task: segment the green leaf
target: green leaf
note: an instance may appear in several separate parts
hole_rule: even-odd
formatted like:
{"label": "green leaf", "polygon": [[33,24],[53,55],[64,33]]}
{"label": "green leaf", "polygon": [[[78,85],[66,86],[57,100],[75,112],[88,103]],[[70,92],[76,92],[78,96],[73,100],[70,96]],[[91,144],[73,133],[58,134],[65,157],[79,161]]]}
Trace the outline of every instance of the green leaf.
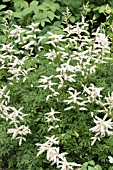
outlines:
{"label": "green leaf", "polygon": [[42,20],[41,22],[41,26],[44,27],[45,25],[45,20]]}
{"label": "green leaf", "polygon": [[23,17],[24,16],[32,12],[33,10],[33,8],[31,7],[29,8],[25,8],[22,12]]}
{"label": "green leaf", "polygon": [[30,7],[35,7],[40,3],[36,1],[32,1],[30,4]]}
{"label": "green leaf", "polygon": [[107,144],[111,146],[113,146],[113,137],[112,137],[108,139]]}
{"label": "green leaf", "polygon": [[28,7],[28,2],[24,1],[22,1],[23,7],[26,8]]}
{"label": "green leaf", "polygon": [[29,69],[31,65],[31,63],[28,59],[26,62],[25,60],[25,65],[26,69]]}
{"label": "green leaf", "polygon": [[112,0],[109,2],[112,7],[113,5],[113,1]]}
{"label": "green leaf", "polygon": [[77,137],[78,139],[79,135],[75,130],[73,134],[73,135]]}
{"label": "green leaf", "polygon": [[22,18],[22,14],[19,12],[13,12],[13,16],[17,18]]}
{"label": "green leaf", "polygon": [[87,170],[88,162],[86,162],[82,165],[81,170]]}
{"label": "green leaf", "polygon": [[99,165],[97,165],[93,168],[96,170],[102,170],[101,166]]}
{"label": "green leaf", "polygon": [[88,170],[93,170],[95,169],[91,166],[88,166]]}
{"label": "green leaf", "polygon": [[99,10],[99,13],[103,13],[106,9],[106,6],[104,5],[102,5]]}
{"label": "green leaf", "polygon": [[68,19],[73,23],[75,23],[75,18],[76,17],[72,16]]}
{"label": "green leaf", "polygon": [[49,9],[50,7],[51,11],[55,12],[55,11],[60,9],[60,5],[57,3],[50,2],[49,5]]}
{"label": "green leaf", "polygon": [[6,43],[6,36],[4,35],[0,35],[0,42],[2,43]]}
{"label": "green leaf", "polygon": [[53,20],[55,16],[53,12],[49,11],[47,13],[48,18],[50,18],[51,22]]}
{"label": "green leaf", "polygon": [[101,8],[99,7],[97,7],[93,9],[93,11],[97,11]]}
{"label": "green leaf", "polygon": [[0,10],[4,9],[6,6],[7,5],[0,5]]}
{"label": "green leaf", "polygon": [[95,164],[96,163],[92,160],[87,162],[89,163],[87,164],[94,166]]}
{"label": "green leaf", "polygon": [[10,2],[12,0],[3,0],[3,2]]}
{"label": "green leaf", "polygon": [[28,3],[27,2],[22,0],[23,1],[19,0],[21,1],[15,1],[14,3],[14,7],[16,11],[19,11],[24,8],[28,8]]}

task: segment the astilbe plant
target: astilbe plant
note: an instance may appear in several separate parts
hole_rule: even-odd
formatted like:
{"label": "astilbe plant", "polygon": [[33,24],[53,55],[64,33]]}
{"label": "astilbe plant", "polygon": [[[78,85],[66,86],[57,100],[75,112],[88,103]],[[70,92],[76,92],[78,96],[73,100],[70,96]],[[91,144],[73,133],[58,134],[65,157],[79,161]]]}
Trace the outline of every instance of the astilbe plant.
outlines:
{"label": "astilbe plant", "polygon": [[[82,16],[81,22],[77,22],[74,26],[68,23],[68,19],[71,15],[68,9],[66,13],[64,13],[65,18],[63,22],[64,28],[60,30],[61,34],[49,31],[45,36],[40,35],[40,30],[38,27],[38,23],[32,23],[24,29],[21,26],[13,25],[9,28],[6,18],[4,21],[4,25],[9,29],[3,32],[7,35],[7,40],[6,44],[1,44],[1,55],[0,62],[2,63],[0,69],[8,72],[7,80],[12,86],[15,80],[19,83],[20,77],[23,77],[23,82],[25,82],[28,76],[28,72],[37,69],[36,62],[46,68],[45,64],[41,63],[44,58],[45,62],[50,69],[46,75],[42,75],[38,81],[37,89],[42,89],[46,96],[45,101],[48,105],[51,111],[43,114],[45,122],[48,126],[46,139],[45,143],[38,143],[35,145],[39,146],[37,156],[46,151],[47,153],[47,160],[51,162],[51,165],[57,164],[55,165],[62,170],[69,170],[75,167],[81,167],[81,163],[69,162],[67,156],[70,155],[66,152],[62,152],[63,148],[59,148],[62,141],[62,134],[57,133],[57,130],[63,129],[62,124],[64,116],[66,112],[71,113],[71,111],[77,112],[79,115],[82,113],[90,112],[89,108],[90,108],[95,104],[99,109],[90,113],[90,120],[94,120],[97,126],[89,128],[88,132],[92,131],[97,134],[90,139],[93,139],[92,144],[93,146],[96,140],[100,140],[105,136],[112,136],[113,134],[112,130],[113,126],[112,117],[112,93],[105,97],[101,94],[105,87],[97,87],[92,83],[88,83],[88,78],[94,73],[99,66],[107,62],[110,58],[108,57],[110,52],[110,43],[108,38],[105,34],[104,29],[101,25],[91,36],[88,29],[90,25],[85,20],[85,16]],[[8,129],[8,132],[13,134],[12,138],[19,139],[19,145],[22,145],[22,140],[26,140],[23,136],[31,133],[30,129],[24,125],[20,125],[20,120],[23,120],[27,115],[21,112],[22,108],[18,110],[12,106],[8,106],[8,102],[10,101],[9,91],[6,91],[6,87],[3,85],[0,91],[1,104],[1,112],[0,117],[8,121],[10,126],[14,125],[14,128]],[[101,111],[105,118],[98,118]],[[31,62],[35,63],[33,68]],[[79,137],[79,132],[75,135]],[[31,65],[28,64],[30,60]]]}
{"label": "astilbe plant", "polygon": [[21,120],[23,120],[25,116],[26,116],[28,115],[21,112],[23,111],[21,111],[23,108],[18,109],[18,110],[14,107],[8,106],[8,104],[10,101],[9,91],[6,91],[7,86],[3,86],[0,90],[0,109],[1,113],[0,116],[1,118],[6,120],[6,121],[10,123],[9,124],[9,125],[14,127],[13,128],[9,128],[7,133],[12,133],[13,135],[12,134],[12,139],[19,139],[19,145],[23,144],[22,143],[22,140],[26,141],[25,137],[24,136],[32,132],[30,130],[28,127],[28,126],[23,125],[19,125]]}
{"label": "astilbe plant", "polygon": [[[34,53],[35,44],[37,39],[37,33],[41,32],[40,31],[37,27],[38,27],[38,23],[31,23],[31,25],[26,27],[26,29],[24,29],[20,26],[16,25],[12,23],[9,24],[8,21],[9,18],[7,17],[8,18],[4,18],[2,25],[4,26],[4,28],[3,32],[6,37],[6,43],[4,44],[0,44],[1,46],[0,50],[1,56],[0,60],[1,64],[0,70],[4,70],[7,71],[7,79],[10,80],[14,80],[18,81],[20,77],[23,77],[23,83],[26,79],[29,71],[31,71],[35,69],[35,64],[34,67],[31,67],[32,63],[32,60],[36,62],[34,58],[35,58]],[[10,18],[11,17],[12,11],[8,11],[6,12],[10,14]],[[31,66],[30,64],[31,62]]]}
{"label": "astilbe plant", "polygon": [[[62,103],[63,108],[62,111],[64,112],[68,110],[73,110],[79,112],[88,110],[87,106],[95,104],[100,106],[100,108],[104,107],[103,111],[105,115],[103,119],[99,118],[100,117],[95,116],[94,120],[96,126],[88,130],[96,133],[94,137],[91,137],[93,146],[97,139],[100,141],[104,136],[113,136],[113,123],[112,118],[106,121],[107,117],[111,117],[110,114],[109,109],[111,109],[111,102],[112,104],[111,96],[105,97],[100,93],[105,87],[97,87],[93,84],[88,85],[88,77],[92,74],[96,72],[96,68],[100,65],[108,62],[106,61],[111,59],[109,57],[110,49],[110,43],[108,38],[105,34],[104,29],[100,26],[96,31],[92,33],[92,39],[88,31],[88,24],[85,20],[85,16],[82,16],[82,21],[77,23],[73,26],[69,24],[67,19],[70,13],[67,9],[67,13],[65,15],[66,19],[64,21],[67,27],[63,29],[62,34],[56,34],[48,32],[48,40],[46,43],[50,48],[45,55],[45,61],[47,58],[49,64],[54,70],[54,74],[41,76],[39,83],[38,88],[42,88],[45,90],[50,91],[50,94],[46,98],[46,102],[51,103],[56,102],[58,106],[58,103]],[[56,162],[57,168],[61,167],[62,170],[67,170],[72,169],[76,166],[82,166],[73,162],[69,164],[65,156],[67,155],[63,152],[63,158],[59,152],[59,147],[53,147],[52,145],[61,142],[54,136],[51,137],[47,137],[47,139],[52,140],[50,144],[48,140],[43,144],[36,144],[41,147],[38,149],[39,151],[37,155],[38,156],[45,151],[47,151],[47,160],[52,161],[52,165]],[[60,112],[54,111],[51,107],[51,112],[45,114],[46,118],[45,122],[50,122],[48,127],[48,131],[51,135],[51,129],[59,128],[59,123],[56,121],[63,121],[60,119],[55,117],[56,113]],[[96,110],[97,113],[91,112],[91,117],[93,117],[98,113],[100,113],[100,110]],[[107,103],[105,105],[103,99],[106,99]],[[47,50],[44,46],[42,50]],[[79,86],[77,85],[79,81]],[[57,109],[60,110],[60,108]]]}
{"label": "astilbe plant", "polygon": [[[4,26],[4,30],[3,31],[5,37],[6,35],[6,43],[4,44],[0,44],[1,46],[0,51],[1,55],[0,60],[1,65],[0,68],[1,73],[5,73],[5,71],[7,75],[5,80],[9,83],[7,84],[13,85],[14,81],[19,82],[19,78],[23,78],[24,83],[27,78],[28,72],[34,70],[36,66],[35,63],[36,65],[35,57],[33,52],[34,48],[30,46],[34,45],[35,47],[35,42],[37,38],[36,33],[41,31],[37,28],[38,24],[33,23],[25,29],[21,28],[21,26],[15,25],[12,23],[11,19],[12,15],[12,11],[7,11],[4,13],[8,14],[6,18],[3,19],[3,21],[2,25]],[[0,90],[0,117],[4,119],[8,122],[10,126],[13,126],[13,128],[8,129],[8,133],[14,134],[12,135],[12,139],[17,138],[15,139],[19,139],[19,145],[23,144],[22,143],[22,140],[26,141],[25,137],[24,136],[32,132],[30,130],[27,125],[26,127],[25,125],[20,125],[20,121],[24,119],[24,117],[28,115],[23,113],[22,112],[23,107],[17,110],[15,107],[9,106],[8,105],[10,102],[10,93],[9,89],[7,92],[7,86],[2,86]],[[28,67],[26,66],[33,62],[34,67],[28,66]],[[34,57],[32,60],[32,56]],[[10,23],[7,22],[10,21]],[[30,39],[34,38],[33,39],[33,40]]]}

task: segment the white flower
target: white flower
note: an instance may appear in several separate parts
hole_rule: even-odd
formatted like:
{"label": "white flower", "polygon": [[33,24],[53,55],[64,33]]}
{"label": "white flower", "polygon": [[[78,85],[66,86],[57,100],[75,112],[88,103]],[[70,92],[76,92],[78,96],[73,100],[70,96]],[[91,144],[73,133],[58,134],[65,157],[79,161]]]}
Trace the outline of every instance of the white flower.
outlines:
{"label": "white flower", "polygon": [[52,164],[50,165],[54,165],[56,163],[58,167],[60,159],[63,160],[65,155],[69,153],[64,152],[66,153],[59,153],[59,147],[52,147],[48,149],[47,154],[47,160],[52,161]]}
{"label": "white flower", "polygon": [[9,107],[12,112],[13,110],[13,112],[9,114],[9,119],[12,121],[8,124],[11,124],[9,125],[19,122],[17,121],[18,119],[23,120],[23,117],[28,115],[23,113],[20,111],[24,108],[22,106],[18,111],[17,109],[13,107]]}
{"label": "white flower", "polygon": [[112,114],[113,104],[113,92],[110,93],[112,94],[108,93],[108,97],[105,97],[106,103],[103,105],[109,107],[105,109],[110,113],[108,114]]}
{"label": "white flower", "polygon": [[49,88],[49,90],[53,91],[51,92],[55,92],[55,91],[52,87],[52,86],[58,84],[53,82],[52,83],[51,78],[53,78],[53,75],[49,76],[51,77],[44,76],[40,76],[43,77],[38,81],[44,84],[37,86],[38,87],[43,87],[45,89]]}
{"label": "white flower", "polygon": [[0,51],[4,52],[2,51],[7,52],[4,54],[13,53],[11,52],[15,52],[17,51],[13,49],[14,47],[15,46],[11,44],[13,43],[8,43],[10,44],[0,44],[2,45],[2,49],[1,47]]}
{"label": "white flower", "polygon": [[[83,88],[83,93],[86,93],[88,94],[88,100],[89,102],[93,102],[96,101],[97,103],[97,96],[99,99],[103,96],[99,93],[104,89],[103,87],[99,88],[95,87],[94,84],[90,84],[90,85],[88,88],[87,86],[82,84]],[[87,94],[85,94],[85,95],[86,95]]]}
{"label": "white flower", "polygon": [[19,146],[21,146],[22,142],[22,140],[25,141],[27,140],[23,137],[21,135],[20,137],[16,137],[16,139],[19,139]]}
{"label": "white flower", "polygon": [[30,25],[26,27],[31,29],[32,30],[25,32],[28,34],[33,33],[34,31],[34,33],[42,31],[36,27],[40,26],[39,25],[39,23],[33,23],[32,21],[31,25]]}
{"label": "white flower", "polygon": [[51,148],[53,144],[57,144],[58,146],[59,142],[58,138],[55,138],[54,134],[53,136],[49,137],[44,137],[48,140],[43,144],[36,143],[38,144],[35,145],[40,146],[38,150],[40,151],[37,153],[37,157],[44,152],[48,150],[50,149],[48,148]]}
{"label": "white flower", "polygon": [[59,168],[61,168],[61,170],[73,170],[73,167],[81,166],[81,164],[78,164],[74,162],[67,162],[66,158],[64,157],[62,161],[59,161],[59,164],[62,164],[57,166]]}
{"label": "white flower", "polygon": [[31,41],[22,47],[23,48],[27,50],[31,49],[30,46],[35,44],[36,42],[32,40],[33,41]]}
{"label": "white flower", "polygon": [[54,61],[54,60],[57,56],[58,54],[59,56],[59,52],[56,52],[53,48],[52,50],[50,49],[48,50],[50,51],[43,56],[46,56],[46,58],[52,61]]}
{"label": "white flower", "polygon": [[109,156],[108,156],[110,164],[111,163],[113,163],[113,157]]}
{"label": "white flower", "polygon": [[51,106],[51,112],[45,114],[45,115],[52,116],[57,113],[61,113],[59,112],[54,111],[54,110]]}
{"label": "white flower", "polygon": [[14,25],[15,29],[13,29],[10,33],[9,37],[16,37],[21,36],[19,35],[25,31],[20,27],[22,26]]}
{"label": "white flower", "polygon": [[55,125],[57,126],[49,126],[48,132],[52,130],[50,129],[55,129],[59,127],[59,125]]}
{"label": "white flower", "polygon": [[58,158],[59,152],[59,148],[55,147],[52,147],[48,149],[47,154],[47,160],[52,161],[52,164],[50,165],[54,165],[56,163],[58,166],[59,162],[59,156]]}
{"label": "white flower", "polygon": [[60,112],[53,111],[55,110],[51,107],[51,112],[45,114],[46,116],[45,115],[46,121],[47,122],[52,122],[56,120],[56,121],[60,121],[61,120],[57,118],[56,119],[54,115],[60,113]]}
{"label": "white flower", "polygon": [[12,138],[13,139],[17,137],[19,135],[26,135],[32,132],[30,130],[28,127],[29,126],[22,125],[19,127],[18,128],[17,124],[15,124],[15,128],[9,129],[8,130],[7,134],[8,133],[13,133]]}
{"label": "white flower", "polygon": [[103,33],[100,32],[100,28],[98,27],[95,33],[91,34],[94,35],[95,35],[95,42],[97,43],[94,43],[94,48],[98,48],[102,49],[102,54],[107,53],[111,52],[110,51],[110,46],[109,48],[110,43],[107,36]]}
{"label": "white flower", "polygon": [[[58,96],[60,94],[57,92],[55,92],[51,94],[46,97],[46,101],[50,100],[48,99],[50,98]],[[58,97],[57,100],[58,102]]]}
{"label": "white flower", "polygon": [[1,115],[0,113],[0,117],[6,120],[7,122],[10,118],[9,113],[8,113],[10,109],[8,109],[10,108],[5,105],[4,104],[5,101],[3,99],[2,102],[0,104],[0,110],[2,113]]}
{"label": "white flower", "polygon": [[68,93],[71,95],[67,98],[69,98],[69,100],[65,100],[63,101],[68,103],[66,104],[75,103],[79,105],[85,105],[81,102],[79,102],[79,100],[83,100],[83,98],[82,97],[78,97],[78,95],[82,92],[77,92],[77,90],[71,87],[68,89]]}
{"label": "white flower", "polygon": [[96,140],[100,141],[100,137],[99,137],[95,135],[95,136],[90,138],[92,139],[91,145],[95,145],[93,144],[97,141]]}
{"label": "white flower", "polygon": [[48,150],[51,146],[51,145],[46,142],[43,144],[38,144],[38,143],[35,145],[40,146],[38,150],[40,151],[37,153],[37,157],[43,153],[44,152]]}
{"label": "white flower", "polygon": [[49,39],[53,39],[54,42],[59,42],[64,40],[62,39],[64,36],[65,35],[55,34],[54,34],[50,32],[47,33],[51,36],[48,37]]}
{"label": "white flower", "polygon": [[2,86],[4,87],[0,89],[0,97],[1,99],[4,95],[5,91],[7,87],[8,86]]}
{"label": "white flower", "polygon": [[113,129],[113,124],[112,119],[110,119],[106,121],[107,115],[105,115],[103,119],[100,118],[96,116],[95,117],[94,121],[96,125],[95,127],[88,129],[91,131],[96,133],[95,137],[96,136],[101,135],[101,137],[105,136],[107,133],[108,136],[112,136],[113,135],[113,131],[108,130],[111,129]]}
{"label": "white flower", "polygon": [[40,78],[39,82],[44,84],[48,82],[50,80],[51,80],[52,77],[53,79],[54,75],[52,75],[48,77],[46,76],[41,76],[41,80]]}

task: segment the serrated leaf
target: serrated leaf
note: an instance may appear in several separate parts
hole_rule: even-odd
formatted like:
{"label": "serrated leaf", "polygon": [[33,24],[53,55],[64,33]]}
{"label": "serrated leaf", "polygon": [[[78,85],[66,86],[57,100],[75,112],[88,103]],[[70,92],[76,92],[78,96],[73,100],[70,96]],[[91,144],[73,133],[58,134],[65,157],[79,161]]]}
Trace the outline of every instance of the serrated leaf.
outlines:
{"label": "serrated leaf", "polygon": [[7,5],[0,5],[0,10],[4,9],[6,6]]}

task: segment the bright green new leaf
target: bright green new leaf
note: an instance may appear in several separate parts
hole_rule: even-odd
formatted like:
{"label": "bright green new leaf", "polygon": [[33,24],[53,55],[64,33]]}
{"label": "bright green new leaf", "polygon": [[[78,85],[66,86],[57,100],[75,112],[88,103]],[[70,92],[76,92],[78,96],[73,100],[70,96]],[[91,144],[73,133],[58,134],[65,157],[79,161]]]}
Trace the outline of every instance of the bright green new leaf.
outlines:
{"label": "bright green new leaf", "polygon": [[4,9],[6,6],[7,5],[0,5],[0,10]]}
{"label": "bright green new leaf", "polygon": [[76,17],[72,16],[68,19],[73,23],[75,23],[75,18]]}
{"label": "bright green new leaf", "polygon": [[86,162],[82,165],[81,170],[87,170],[88,162]]}
{"label": "bright green new leaf", "polygon": [[113,166],[109,167],[109,169],[107,170],[113,170]]}
{"label": "bright green new leaf", "polygon": [[12,0],[3,0],[3,2],[10,2]]}
{"label": "bright green new leaf", "polygon": [[105,11],[106,10],[106,6],[104,5],[102,5],[99,10],[99,13],[101,13]]}
{"label": "bright green new leaf", "polygon": [[94,168],[94,170],[102,170],[101,166],[100,165],[96,165]]}
{"label": "bright green new leaf", "polygon": [[88,164],[92,165],[93,167],[95,164],[96,163],[92,160],[87,162],[89,163]]}
{"label": "bright green new leaf", "polygon": [[33,10],[33,8],[31,7],[29,8],[25,8],[22,12],[23,17],[24,16],[32,12]]}
{"label": "bright green new leaf", "polygon": [[17,18],[22,18],[22,14],[19,12],[13,12],[13,16]]}
{"label": "bright green new leaf", "polygon": [[95,169],[91,166],[88,166],[88,170],[93,170]]}
{"label": "bright green new leaf", "polygon": [[38,1],[33,1],[30,3],[30,7],[35,7],[39,4]]}
{"label": "bright green new leaf", "polygon": [[48,18],[50,18],[51,22],[53,20],[55,16],[53,12],[49,11],[47,13]]}

